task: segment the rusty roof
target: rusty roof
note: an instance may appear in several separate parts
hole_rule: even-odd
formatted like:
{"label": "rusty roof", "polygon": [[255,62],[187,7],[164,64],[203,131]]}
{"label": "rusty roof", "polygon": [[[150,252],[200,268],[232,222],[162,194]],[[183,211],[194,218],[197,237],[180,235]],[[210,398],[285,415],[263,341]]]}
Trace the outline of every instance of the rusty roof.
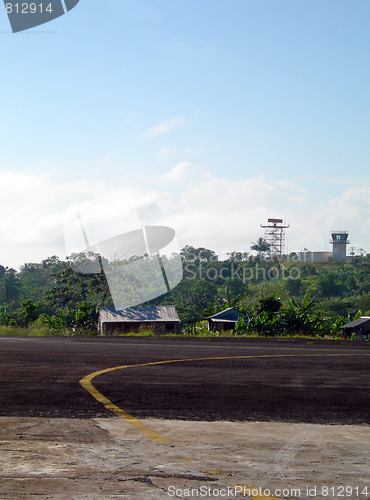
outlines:
{"label": "rusty roof", "polygon": [[175,306],[171,305],[164,306],[139,306],[131,307],[121,310],[117,310],[113,307],[101,307],[99,310],[99,316],[98,321],[101,323],[106,323],[135,322],[180,322]]}

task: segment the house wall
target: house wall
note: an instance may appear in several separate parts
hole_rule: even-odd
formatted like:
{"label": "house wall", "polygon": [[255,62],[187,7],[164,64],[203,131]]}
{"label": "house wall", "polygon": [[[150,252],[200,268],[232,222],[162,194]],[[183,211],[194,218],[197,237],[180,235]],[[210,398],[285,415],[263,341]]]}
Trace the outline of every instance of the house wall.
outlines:
{"label": "house wall", "polygon": [[369,339],[369,331],[370,330],[357,327],[353,327],[355,328],[345,328],[343,329],[343,333],[345,336],[345,338],[351,338],[351,336],[353,336],[358,340]]}
{"label": "house wall", "polygon": [[328,262],[332,259],[333,255],[332,252],[327,252],[319,251],[317,252],[308,251],[304,252],[299,252],[298,255],[298,261],[301,262]]}
{"label": "house wall", "polygon": [[235,324],[237,323],[223,322],[213,322],[212,320],[208,320],[208,330],[213,332],[218,331],[226,331],[230,330],[235,329]]}
{"label": "house wall", "polygon": [[102,335],[117,335],[126,333],[137,332],[144,328],[153,329],[154,332],[158,334],[165,333],[177,333],[179,330],[179,326],[178,322],[165,322],[114,322],[110,323],[106,322],[98,324],[98,332]]}

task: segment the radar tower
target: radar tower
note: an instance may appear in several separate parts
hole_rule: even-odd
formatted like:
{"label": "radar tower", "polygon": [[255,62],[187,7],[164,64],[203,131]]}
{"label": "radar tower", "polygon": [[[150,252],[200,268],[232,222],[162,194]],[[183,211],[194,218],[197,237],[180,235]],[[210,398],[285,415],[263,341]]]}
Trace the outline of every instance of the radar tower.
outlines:
{"label": "radar tower", "polygon": [[268,218],[267,225],[260,224],[260,226],[265,229],[265,241],[269,244],[270,248],[269,253],[273,255],[277,255],[282,256],[284,252],[285,242],[285,229],[289,228],[289,224],[283,223],[283,219]]}

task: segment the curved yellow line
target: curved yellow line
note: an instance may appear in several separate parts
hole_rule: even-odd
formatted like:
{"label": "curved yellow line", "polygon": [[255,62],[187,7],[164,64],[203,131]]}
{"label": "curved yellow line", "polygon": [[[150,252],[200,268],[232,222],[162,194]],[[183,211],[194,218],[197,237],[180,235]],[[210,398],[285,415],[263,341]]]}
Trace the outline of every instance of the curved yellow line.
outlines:
{"label": "curved yellow line", "polygon": [[129,367],[133,365],[127,365],[108,369],[95,372],[87,376],[80,380],[80,384],[98,401],[104,405],[107,409],[111,411],[151,439],[156,442],[161,443],[170,443],[171,441],[145,425],[142,422],[126,412],[113,403],[94,387],[91,382],[95,377],[104,373],[112,371],[116,369],[121,369]]}
{"label": "curved yellow line", "polygon": [[171,443],[172,441],[162,436],[157,432],[144,424],[139,420],[126,412],[113,403],[95,388],[92,383],[93,379],[105,373],[128,368],[159,365],[174,363],[195,361],[216,360],[242,359],[261,358],[296,357],[322,357],[351,356],[370,356],[369,354],[287,354],[282,355],[260,355],[213,357],[190,358],[152,362],[139,364],[117,366],[94,372],[82,378],[79,382],[83,388],[89,392],[95,399],[104,405],[107,409],[111,411],[151,439],[156,442],[161,443]]}

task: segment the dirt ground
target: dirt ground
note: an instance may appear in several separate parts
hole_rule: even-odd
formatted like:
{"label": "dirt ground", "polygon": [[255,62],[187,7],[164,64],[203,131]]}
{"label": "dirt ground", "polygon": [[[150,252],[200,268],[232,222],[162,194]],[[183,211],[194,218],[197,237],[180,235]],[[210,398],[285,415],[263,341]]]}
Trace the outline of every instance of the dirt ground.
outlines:
{"label": "dirt ground", "polygon": [[[6,499],[40,498],[61,500],[104,499],[129,499],[200,498],[231,498],[246,499],[281,498],[298,499],[321,498],[333,499],[344,498],[370,499],[369,469],[370,426],[340,426],[259,422],[203,422],[145,419],[144,423],[171,440],[169,444],[155,443],[119,418],[69,419],[24,418],[1,417],[0,422],[1,441],[0,450],[1,482],[0,497]],[[356,487],[365,494],[357,494]]]}

